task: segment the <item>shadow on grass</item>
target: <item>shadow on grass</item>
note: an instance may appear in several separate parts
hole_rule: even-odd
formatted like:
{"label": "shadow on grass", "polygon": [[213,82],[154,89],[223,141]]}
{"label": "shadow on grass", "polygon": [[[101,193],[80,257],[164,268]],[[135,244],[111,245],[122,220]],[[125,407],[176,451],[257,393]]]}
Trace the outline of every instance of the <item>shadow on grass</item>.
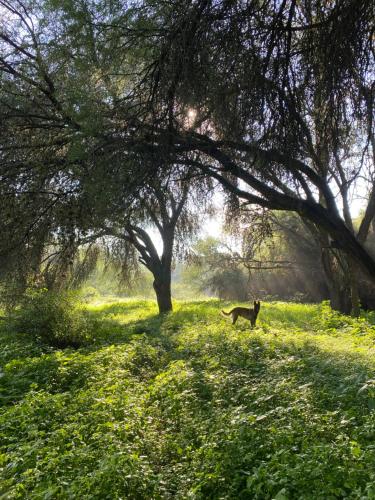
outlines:
{"label": "shadow on grass", "polygon": [[[84,441],[71,451],[79,459],[107,440],[101,419],[113,421],[113,428],[119,427],[121,433],[115,435],[120,449],[145,455],[156,477],[165,479],[172,497],[181,495],[179,477],[190,476],[193,486],[199,485],[198,498],[285,498],[277,493],[283,491],[287,480],[292,492],[287,498],[298,498],[302,484],[297,476],[306,478],[308,498],[318,498],[322,482],[332,484],[332,490],[346,481],[350,471],[350,464],[358,462],[363,483],[370,481],[371,461],[351,456],[351,443],[358,441],[361,449],[373,441],[373,434],[364,438],[365,420],[371,410],[371,395],[369,391],[358,392],[366,380],[374,376],[369,356],[339,349],[340,338],[333,338],[334,352],[329,351],[330,341],[300,333],[275,337],[259,328],[249,331],[245,321],[234,327],[219,315],[220,303],[208,307],[203,303],[178,307],[175,313],[159,316],[149,308],[145,310],[149,317],[110,317],[144,310],[131,304],[118,304],[90,313],[96,326],[95,339],[92,345],[76,350],[68,349],[14,359],[0,383],[4,391],[3,403],[10,405],[29,395],[29,402],[33,400],[32,390],[43,390],[51,394],[65,391],[70,393],[64,402],[63,410],[69,416],[66,431],[71,433],[71,419],[90,435],[90,449]],[[136,421],[147,422],[141,432],[134,432],[136,441],[127,441],[134,431],[126,432],[123,408],[129,403],[125,397],[128,385],[134,396],[139,398]],[[82,412],[71,402],[80,397],[79,390],[88,388],[88,401],[101,387],[108,400],[100,413],[93,413],[89,401]],[[56,416],[44,412],[44,399],[39,409],[20,407],[19,412],[28,412],[43,430],[46,422],[56,428]],[[247,491],[248,479],[257,477],[262,486],[262,473],[266,486],[256,495]],[[117,462],[119,456],[110,441],[107,447],[100,450],[100,469],[107,454]],[[38,448],[49,442],[37,434],[28,436],[40,457],[38,467],[44,455]],[[83,482],[92,474],[92,465],[85,465]],[[271,317],[271,306],[263,308],[265,321]],[[121,474],[116,470],[109,480],[115,484]],[[60,462],[69,464],[70,457],[65,454]],[[161,477],[161,468],[172,472]],[[289,331],[289,323],[284,321],[284,332]],[[233,488],[223,492],[223,484]],[[345,497],[326,494],[325,498]],[[115,386],[123,378],[125,383]],[[199,474],[199,483],[194,468]]]}
{"label": "shadow on grass", "polygon": [[[9,351],[9,356],[3,356],[3,362],[0,366],[0,406],[16,404],[32,391],[46,390],[50,393],[62,393],[68,391],[80,390],[90,383],[90,376],[94,371],[96,360],[95,355],[111,346],[120,346],[133,343],[143,337],[150,344],[156,340],[166,347],[171,348],[170,338],[161,331],[165,316],[153,315],[146,319],[134,320],[127,323],[107,317],[109,309],[122,313],[131,309],[137,309],[121,306],[114,308],[108,307],[105,311],[90,311],[90,316],[92,332],[92,342],[79,348],[54,349],[24,334],[18,334],[14,332],[7,332],[7,336],[3,335],[2,340]],[[27,348],[19,348],[23,343],[27,344]]]}
{"label": "shadow on grass", "polygon": [[316,408],[333,412],[338,410],[356,414],[360,405],[366,414],[373,407],[375,395],[370,392],[360,391],[367,380],[374,378],[375,372],[374,366],[370,365],[369,361],[356,354],[347,352],[343,353],[335,353],[321,349],[314,343],[306,340],[301,346],[293,347],[289,352],[294,355],[296,361],[286,372],[303,386],[309,383],[311,400]]}
{"label": "shadow on grass", "polygon": [[147,335],[157,336],[160,332],[162,322],[157,315],[144,320],[134,320],[125,324],[114,319],[103,319],[97,327],[95,331],[93,343],[85,349],[92,351],[107,345],[117,345],[130,342],[137,336],[144,334]]}
{"label": "shadow on grass", "polygon": [[[263,409],[268,412],[278,405],[286,407],[296,397],[306,396],[318,413],[341,411],[354,415],[360,413],[366,414],[375,407],[375,390],[360,391],[365,382],[374,378],[375,370],[368,361],[356,354],[347,352],[343,353],[330,352],[321,348],[314,342],[308,340],[299,344],[291,342],[285,343],[281,341],[258,336],[254,337],[249,336],[246,343],[240,345],[235,342],[229,342],[223,337],[221,343],[216,342],[209,355],[217,359],[217,365],[231,375],[226,379],[228,384],[227,390],[230,397],[235,397],[243,383],[255,386],[266,384],[270,393],[277,397],[269,400]],[[238,400],[238,404],[247,404],[246,395],[243,401]],[[204,353],[199,353],[198,359],[204,359]],[[197,368],[202,369],[202,363],[198,363]],[[186,357],[191,356],[191,351]],[[280,393],[276,387],[280,387]]]}
{"label": "shadow on grass", "polygon": [[[111,344],[121,344],[133,340],[135,335],[141,335],[143,334],[155,337],[162,335],[165,336],[176,332],[193,324],[205,324],[212,323],[213,319],[222,320],[220,313],[220,301],[206,301],[202,300],[191,303],[179,304],[175,311],[161,315],[157,314],[155,307],[150,308],[150,301],[124,303],[109,305],[101,308],[90,310],[89,315],[93,322],[93,344],[88,349],[95,349],[99,346]],[[146,318],[125,319],[123,322],[120,316],[124,316],[138,312],[145,312]]]}

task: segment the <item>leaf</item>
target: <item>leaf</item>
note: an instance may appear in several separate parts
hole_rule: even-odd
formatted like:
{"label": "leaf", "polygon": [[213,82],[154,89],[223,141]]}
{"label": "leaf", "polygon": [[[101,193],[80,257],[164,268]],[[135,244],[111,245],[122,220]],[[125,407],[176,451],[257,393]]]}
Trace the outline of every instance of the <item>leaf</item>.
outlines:
{"label": "leaf", "polygon": [[285,488],[282,488],[273,499],[274,500],[288,500],[287,492]]}

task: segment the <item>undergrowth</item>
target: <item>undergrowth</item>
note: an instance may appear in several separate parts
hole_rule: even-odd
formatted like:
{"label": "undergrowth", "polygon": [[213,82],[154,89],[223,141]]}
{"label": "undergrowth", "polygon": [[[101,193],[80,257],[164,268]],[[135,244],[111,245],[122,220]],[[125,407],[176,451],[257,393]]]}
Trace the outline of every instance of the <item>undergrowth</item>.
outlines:
{"label": "undergrowth", "polygon": [[23,332],[16,333],[3,324],[0,354],[1,379],[0,456],[2,498],[122,499],[292,499],[375,498],[375,412],[374,351],[375,331],[370,317],[357,320],[332,313],[326,304],[320,306],[279,303],[262,304],[257,326],[253,331],[242,318],[234,326],[218,312],[230,305],[213,300],[175,304],[175,312],[160,318],[152,301],[129,301],[92,305],[87,308],[91,321],[90,344],[78,349],[54,349]]}
{"label": "undergrowth", "polygon": [[37,341],[41,341],[50,346],[59,348],[72,347],[79,347],[88,342],[90,327],[87,314],[82,308],[77,294],[73,292],[55,292],[44,289],[29,289],[23,297],[20,305],[9,312],[8,320],[10,328],[16,332],[26,333]]}

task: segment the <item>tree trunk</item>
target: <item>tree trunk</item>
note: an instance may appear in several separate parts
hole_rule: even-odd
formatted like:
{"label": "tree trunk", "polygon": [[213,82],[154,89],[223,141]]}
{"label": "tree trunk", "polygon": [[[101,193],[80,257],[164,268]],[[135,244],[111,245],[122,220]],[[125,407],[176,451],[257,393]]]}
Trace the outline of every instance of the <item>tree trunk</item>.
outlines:
{"label": "tree trunk", "polygon": [[143,228],[128,224],[127,230],[130,235],[129,240],[137,249],[141,256],[139,260],[152,274],[154,278],[153,286],[155,291],[160,314],[172,311],[171,288],[172,257],[173,253],[174,233],[175,225],[167,222],[163,225],[158,223],[158,227],[163,243],[163,252],[161,258],[159,255],[151,238]]}
{"label": "tree trunk", "polygon": [[166,270],[163,272],[158,274],[155,278],[153,285],[156,294],[159,310],[159,314],[166,313],[172,311],[171,288],[171,274],[170,270]]}
{"label": "tree trunk", "polygon": [[334,262],[334,257],[332,254],[330,249],[322,247],[322,263],[327,285],[329,292],[330,302],[331,308],[345,314],[349,314],[351,311],[350,291],[342,272],[338,267],[338,264]]}
{"label": "tree trunk", "polygon": [[174,233],[174,225],[169,224],[165,224],[163,229],[160,233],[163,241],[163,253],[155,272],[153,273],[155,278],[153,284],[157,299],[160,314],[166,313],[172,311],[171,288],[172,257],[173,253]]}
{"label": "tree trunk", "polygon": [[303,202],[304,209],[299,212],[302,217],[306,217],[318,227],[328,233],[332,239],[331,246],[345,252],[348,257],[353,259],[356,263],[366,274],[372,282],[375,282],[375,260],[353,234],[343,221],[338,217],[329,213],[325,208],[315,203]]}

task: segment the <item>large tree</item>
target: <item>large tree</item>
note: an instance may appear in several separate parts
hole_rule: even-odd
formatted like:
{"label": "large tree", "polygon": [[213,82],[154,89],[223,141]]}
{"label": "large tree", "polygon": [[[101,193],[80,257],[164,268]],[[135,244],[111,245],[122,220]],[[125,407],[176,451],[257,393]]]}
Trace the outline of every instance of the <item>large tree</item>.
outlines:
{"label": "large tree", "polygon": [[[127,83],[131,76],[115,76],[111,85],[105,71],[114,71],[117,63],[111,56],[113,40],[100,38],[90,29],[88,3],[82,2],[76,10],[71,2],[61,3],[54,18],[54,3],[42,1],[0,1],[1,13],[0,46],[0,144],[1,212],[0,225],[2,237],[0,246],[1,278],[17,282],[22,290],[42,269],[52,271],[47,281],[66,276],[80,243],[91,243],[97,234],[98,223],[108,204],[121,195],[124,207],[130,205],[149,177],[149,167],[144,168],[117,145],[122,142],[119,108],[127,105],[118,101],[130,87]],[[104,19],[108,12],[100,9],[94,11]],[[132,62],[128,61],[122,65],[130,70]],[[116,9],[114,1],[110,8]]]}
{"label": "large tree", "polygon": [[[311,2],[212,2],[203,0],[194,3],[174,2],[159,40],[159,51],[149,83],[154,108],[158,113],[157,127],[153,130],[153,143],[163,149],[168,140],[177,155],[190,152],[190,163],[221,182],[226,188],[245,202],[267,208],[297,212],[310,225],[320,242],[324,267],[330,281],[334,281],[337,262],[343,261],[350,279],[353,308],[357,304],[356,277],[358,265],[374,280],[375,276],[375,262],[364,246],[370,223],[375,214],[373,97],[374,34],[373,29],[374,5],[369,1]],[[353,228],[350,211],[350,199],[360,189],[367,202],[365,215],[358,231]],[[188,115],[194,115],[194,124],[187,122]],[[341,251],[341,259],[336,259],[337,249]],[[337,308],[343,307],[337,299]]]}
{"label": "large tree", "polygon": [[93,206],[100,236],[104,235],[114,238],[116,250],[122,247],[125,258],[123,263],[125,271],[131,262],[126,262],[132,254],[132,250],[137,253],[139,262],[147,268],[152,274],[154,279],[153,284],[160,313],[164,313],[172,310],[171,279],[173,260],[177,255],[182,256],[187,247],[190,238],[198,229],[199,216],[202,216],[207,203],[200,203],[199,213],[197,209],[196,199],[202,191],[202,187],[196,180],[193,184],[190,174],[186,180],[186,170],[173,166],[163,174],[151,180],[133,197],[133,201],[130,206],[124,206],[123,202],[127,198],[120,197],[107,204],[107,209],[98,220],[98,215]]}

